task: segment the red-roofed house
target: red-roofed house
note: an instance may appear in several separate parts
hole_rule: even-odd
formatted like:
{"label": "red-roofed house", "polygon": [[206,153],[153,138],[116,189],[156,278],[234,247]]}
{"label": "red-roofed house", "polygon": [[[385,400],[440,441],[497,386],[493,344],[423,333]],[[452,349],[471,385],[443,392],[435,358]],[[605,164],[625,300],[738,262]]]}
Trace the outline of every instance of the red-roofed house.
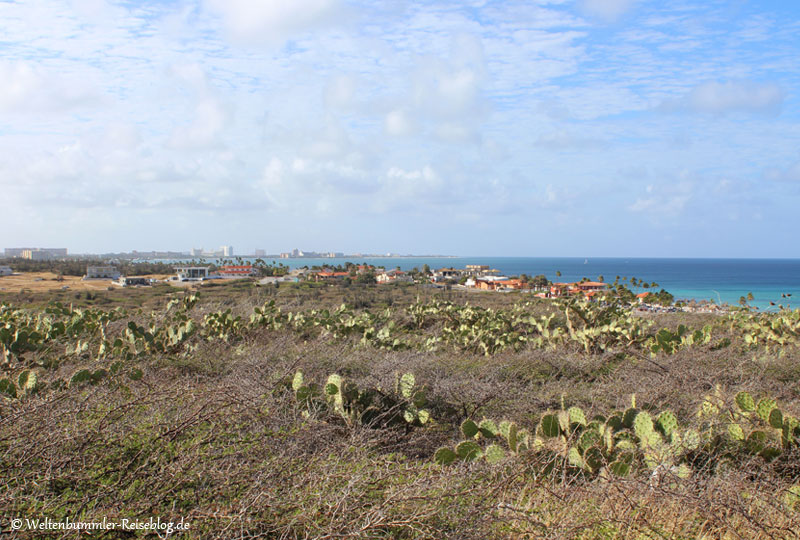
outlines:
{"label": "red-roofed house", "polygon": [[227,265],[220,267],[218,274],[224,278],[244,278],[253,276],[258,273],[252,265]]}
{"label": "red-roofed house", "polygon": [[334,280],[343,279],[346,277],[349,277],[350,273],[346,272],[320,271],[313,274],[314,280],[318,282],[321,281],[330,281]]}

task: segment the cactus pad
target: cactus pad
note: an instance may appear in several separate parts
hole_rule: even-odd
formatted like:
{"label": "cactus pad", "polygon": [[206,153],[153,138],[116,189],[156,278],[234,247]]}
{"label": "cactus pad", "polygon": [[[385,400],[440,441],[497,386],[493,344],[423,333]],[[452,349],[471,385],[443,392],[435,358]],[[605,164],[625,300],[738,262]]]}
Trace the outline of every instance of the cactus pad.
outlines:
{"label": "cactus pad", "polygon": [[15,398],[17,397],[16,386],[9,378],[0,379],[0,394],[4,394],[6,397]]}
{"label": "cactus pad", "polygon": [[446,447],[442,447],[437,450],[434,455],[435,462],[441,465],[447,465],[453,463],[458,456],[454,451]]}
{"label": "cactus pad", "polygon": [[751,395],[747,392],[740,392],[736,395],[735,400],[737,405],[742,412],[752,412],[756,410],[756,405],[754,400]]}
{"label": "cactus pad", "polygon": [[645,411],[639,411],[633,420],[633,429],[637,436],[641,440],[648,440],[653,432],[654,426],[651,416]]}
{"label": "cactus pad", "polygon": [[770,426],[776,429],[783,429],[783,415],[780,409],[779,410],[777,407],[772,409],[770,413],[768,418],[768,422]]}
{"label": "cactus pad", "polygon": [[569,420],[570,424],[579,424],[584,426],[587,424],[586,417],[582,409],[578,407],[574,406],[568,409]]}
{"label": "cactus pad", "polygon": [[413,388],[415,384],[415,376],[411,373],[405,373],[399,378],[398,385],[398,392],[403,398],[407,399],[411,399],[413,395]]}
{"label": "cactus pad", "polygon": [[775,401],[769,398],[762,398],[758,403],[756,409],[757,415],[761,418],[766,422],[769,422],[770,414],[772,410],[776,407]]}
{"label": "cactus pad", "polygon": [[473,438],[477,434],[479,430],[478,426],[473,420],[468,419],[463,422],[462,423],[460,428],[463,435],[466,439]]}
{"label": "cactus pad", "polygon": [[494,438],[498,436],[500,432],[497,426],[493,420],[487,419],[483,419],[479,425],[479,429],[482,435],[487,438]]}
{"label": "cactus pad", "polygon": [[557,437],[560,433],[560,427],[559,420],[557,416],[553,414],[549,414],[544,416],[541,420],[540,424],[542,435],[546,437]]}
{"label": "cactus pad", "polygon": [[301,371],[297,371],[294,376],[292,382],[292,389],[296,392],[304,385],[303,376],[303,375]]}
{"label": "cactus pad", "polygon": [[456,454],[465,461],[471,461],[479,458],[483,455],[479,445],[473,441],[463,441],[456,446]]}
{"label": "cactus pad", "polygon": [[485,451],[484,456],[487,462],[491,464],[497,463],[501,461],[505,458],[505,452],[499,445],[493,444],[487,447]]}
{"label": "cactus pad", "polygon": [[732,423],[728,425],[727,430],[730,438],[736,441],[741,441],[745,439],[744,431],[741,426],[737,423]]}
{"label": "cactus pad", "polygon": [[663,411],[657,418],[656,423],[659,429],[666,437],[671,438],[672,433],[678,429],[678,422],[676,416],[670,411]]}
{"label": "cactus pad", "polygon": [[84,382],[88,382],[92,379],[92,374],[90,370],[86,369],[82,369],[74,373],[69,382],[70,387],[75,386]]}
{"label": "cactus pad", "polygon": [[569,448],[567,455],[567,460],[570,465],[576,467],[583,468],[586,466],[582,456],[578,448],[573,446]]}

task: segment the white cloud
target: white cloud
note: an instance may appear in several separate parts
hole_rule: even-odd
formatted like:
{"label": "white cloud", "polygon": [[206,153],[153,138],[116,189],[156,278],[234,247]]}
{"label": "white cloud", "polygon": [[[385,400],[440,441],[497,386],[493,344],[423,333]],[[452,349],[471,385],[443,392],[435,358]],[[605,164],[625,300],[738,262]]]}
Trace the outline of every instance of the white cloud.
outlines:
{"label": "white cloud", "polygon": [[220,136],[231,118],[231,114],[227,107],[214,97],[206,96],[199,100],[195,106],[192,120],[189,125],[175,128],[169,142],[170,146],[177,149],[203,149],[220,144]]}
{"label": "white cloud", "polygon": [[785,168],[771,167],[767,168],[764,173],[764,178],[770,181],[781,182],[800,183],[800,161],[797,161]]}
{"label": "white cloud", "polygon": [[403,110],[393,110],[386,115],[385,120],[385,130],[389,135],[398,136],[406,136],[415,133],[416,129],[415,123],[410,117],[407,111]]}
{"label": "white cloud", "polygon": [[[634,203],[630,204],[628,208],[631,212],[638,213],[645,213],[651,216],[664,217],[675,217],[683,213],[687,205],[691,200],[693,195],[694,187],[692,183],[688,181],[680,181],[676,183],[659,186],[648,184],[645,190],[648,196],[637,198]],[[688,173],[684,172],[684,176]]]}
{"label": "white cloud", "polygon": [[0,60],[0,111],[15,113],[61,112],[99,102],[99,97],[96,91],[80,81],[63,78],[44,69],[31,62],[21,61],[8,61]]}
{"label": "white cloud", "polygon": [[[288,218],[302,218],[323,245],[336,234],[362,236],[354,224],[384,212],[435,228],[437,223],[473,219],[477,226],[467,250],[486,250],[502,230],[537,231],[563,218],[563,245],[575,246],[579,228],[597,223],[596,230],[636,228],[650,218],[680,225],[697,216],[727,216],[741,200],[760,197],[764,215],[788,215],[797,204],[799,121],[790,99],[797,91],[796,28],[753,3],[742,5],[748,17],[731,16],[718,3],[666,3],[596,0],[377,2],[355,0],[123,2],[96,0],[39,0],[35,2],[0,2],[3,40],[0,69],[0,184],[8,201],[23,212],[70,216],[73,239],[92,245],[84,215],[101,213],[103,208],[124,208],[114,235],[137,228],[144,216],[159,228],[205,234],[260,235],[263,230],[279,231]],[[625,26],[595,30],[583,15],[609,22],[625,19]],[[697,172],[692,189],[681,191],[679,167]],[[428,240],[445,244],[433,250],[458,251],[456,234]],[[0,213],[0,230],[19,231],[14,213]],[[702,113],[682,116],[658,114],[659,108]],[[45,238],[55,227],[49,224],[36,233]],[[621,169],[647,172],[622,178]],[[691,145],[674,143],[691,135]]]}
{"label": "white cloud", "polygon": [[356,82],[354,77],[342,74],[332,77],[325,90],[324,99],[326,106],[330,108],[348,110],[353,107],[356,93]]}
{"label": "white cloud", "polygon": [[633,7],[637,0],[581,0],[580,7],[585,13],[593,17],[599,18],[607,22],[613,22],[620,18]]}
{"label": "white cloud", "polygon": [[238,41],[279,46],[292,36],[330,25],[339,20],[343,15],[344,5],[338,0],[206,0],[206,6],[214,13],[221,14],[229,31],[234,39]]}
{"label": "white cloud", "polygon": [[548,148],[557,150],[562,149],[587,149],[605,146],[606,142],[601,139],[562,129],[540,135],[535,144]]}
{"label": "white cloud", "polygon": [[735,112],[746,112],[768,114],[774,114],[780,111],[786,95],[783,89],[779,85],[772,83],[758,83],[751,81],[731,81],[725,82],[712,81],[697,85],[681,98],[663,101],[662,108],[669,111],[686,111],[720,115]]}

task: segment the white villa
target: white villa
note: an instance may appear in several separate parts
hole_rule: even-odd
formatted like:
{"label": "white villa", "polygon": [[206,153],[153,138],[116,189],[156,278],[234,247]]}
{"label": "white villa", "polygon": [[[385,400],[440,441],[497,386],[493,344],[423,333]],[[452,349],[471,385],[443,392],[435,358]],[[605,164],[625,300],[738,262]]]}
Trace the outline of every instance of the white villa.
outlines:
{"label": "white villa", "polygon": [[83,278],[84,280],[97,279],[107,279],[114,280],[119,279],[121,274],[114,266],[88,266],[86,274]]}
{"label": "white villa", "polygon": [[174,267],[179,281],[197,281],[208,278],[208,267]]}

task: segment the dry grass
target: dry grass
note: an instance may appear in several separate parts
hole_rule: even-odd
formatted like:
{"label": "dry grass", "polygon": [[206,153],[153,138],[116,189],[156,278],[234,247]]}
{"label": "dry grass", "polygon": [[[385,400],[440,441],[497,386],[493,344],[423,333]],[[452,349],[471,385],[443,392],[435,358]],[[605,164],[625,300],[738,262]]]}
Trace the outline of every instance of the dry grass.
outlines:
{"label": "dry grass", "polygon": [[[671,408],[688,424],[702,396],[719,383],[729,395],[744,389],[776,397],[785,411],[800,413],[795,354],[756,354],[730,349],[715,351],[692,349],[652,360],[629,354],[588,355],[576,350],[504,352],[491,357],[455,352],[387,351],[358,346],[356,341],[256,329],[234,344],[199,342],[194,353],[180,357],[154,356],[131,363],[145,370],[142,380],[113,377],[97,385],[42,393],[14,401],[0,400],[0,529],[6,531],[10,517],[90,518],[155,517],[190,520],[193,529],[180,538],[251,539],[351,538],[554,539],[626,539],[780,540],[800,538],[800,512],[785,505],[785,490],[800,481],[796,455],[769,465],[758,457],[722,472],[701,464],[688,479],[652,478],[648,473],[612,480],[543,473],[545,456],[533,453],[492,466],[480,461],[441,468],[430,459],[435,448],[459,441],[458,425],[465,418],[509,418],[529,428],[545,410],[558,407],[562,398],[593,413],[625,405],[634,391],[642,403]],[[391,387],[396,372],[412,371],[427,390],[434,424],[422,429],[374,429],[349,425],[322,413],[305,416],[283,381],[300,368],[309,380],[321,381],[336,371],[362,387]],[[240,314],[274,296],[283,305],[335,305],[353,291],[270,289],[226,285],[206,290],[200,313],[230,305]],[[369,302],[399,305],[415,297],[412,290],[370,290]],[[48,376],[67,378],[76,368],[104,366],[99,359],[66,360]],[[17,538],[43,538],[40,533],[20,532]],[[488,303],[503,302],[495,297],[476,295]],[[58,533],[48,538],[84,538]],[[113,532],[100,538],[130,538]]]}
{"label": "dry grass", "polygon": [[[19,293],[25,291],[33,293],[38,293],[62,290],[79,291],[103,291],[112,286],[110,280],[83,280],[79,277],[73,276],[62,276],[61,278],[56,274],[49,272],[29,272],[0,277],[0,293]],[[163,279],[168,276],[160,275],[142,276],[148,278]]]}

